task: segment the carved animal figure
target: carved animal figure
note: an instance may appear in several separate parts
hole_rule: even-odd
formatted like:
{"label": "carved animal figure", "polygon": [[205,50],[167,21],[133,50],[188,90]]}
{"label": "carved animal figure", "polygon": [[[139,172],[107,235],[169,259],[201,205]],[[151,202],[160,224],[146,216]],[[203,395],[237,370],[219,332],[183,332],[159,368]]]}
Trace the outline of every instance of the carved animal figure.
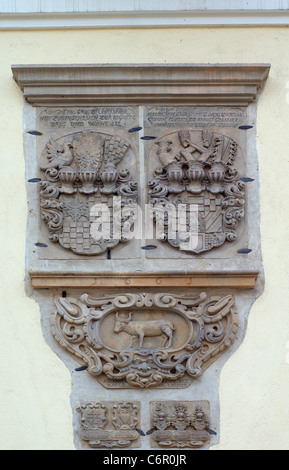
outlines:
{"label": "carved animal figure", "polygon": [[47,153],[47,157],[50,162],[46,165],[41,166],[42,171],[43,170],[55,168],[61,168],[69,166],[73,160],[73,155],[71,151],[72,146],[70,142],[66,142],[62,145],[60,145],[55,142],[51,140],[49,144],[48,143],[46,147]]}
{"label": "carved animal figure", "polygon": [[116,313],[115,317],[115,321],[114,332],[117,333],[123,331],[127,333],[132,336],[131,343],[130,347],[133,347],[133,340],[138,337],[139,341],[138,349],[143,348],[143,342],[145,337],[165,336],[163,347],[167,348],[171,348],[172,342],[173,332],[175,329],[173,322],[164,319],[147,321],[132,321],[132,312],[130,312],[128,318],[122,318]]}

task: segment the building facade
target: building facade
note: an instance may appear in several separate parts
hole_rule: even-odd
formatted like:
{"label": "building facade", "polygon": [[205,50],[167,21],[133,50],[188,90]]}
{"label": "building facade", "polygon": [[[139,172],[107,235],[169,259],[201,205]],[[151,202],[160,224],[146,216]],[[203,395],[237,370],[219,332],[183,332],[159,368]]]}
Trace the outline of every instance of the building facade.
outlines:
{"label": "building facade", "polygon": [[[98,381],[96,397],[92,397],[96,379],[85,370],[79,371],[76,356],[55,346],[47,323],[52,313],[72,309],[63,293],[84,308],[79,296],[86,292],[99,299],[99,295],[113,296],[113,302],[125,291],[120,287],[111,294],[109,283],[103,285],[96,295],[87,279],[87,272],[94,272],[93,280],[104,270],[121,279],[125,259],[131,267],[130,274],[138,271],[138,245],[111,260],[105,256],[96,270],[93,259],[87,270],[82,260],[82,284],[65,284],[62,277],[57,285],[55,272],[77,271],[78,255],[62,256],[67,247],[54,245],[48,256],[39,255],[42,247],[31,247],[46,242],[39,234],[55,235],[56,232],[37,232],[39,193],[31,179],[42,177],[37,162],[47,166],[41,151],[47,146],[47,137],[56,136],[61,146],[68,135],[75,152],[87,144],[85,129],[93,133],[93,118],[88,121],[83,109],[113,107],[132,93],[131,101],[123,106],[143,108],[143,120],[130,120],[129,113],[113,119],[126,119],[126,129],[142,128],[143,134],[120,132],[117,134],[131,137],[132,153],[126,153],[132,177],[124,181],[131,190],[136,179],[142,192],[146,187],[146,171],[132,174],[138,168],[138,154],[153,160],[152,153],[146,153],[152,142],[143,140],[140,145],[137,137],[157,137],[156,155],[165,159],[170,151],[162,151],[165,134],[178,154],[185,159],[189,145],[184,145],[187,129],[194,146],[201,138],[201,131],[211,131],[211,126],[194,127],[195,111],[177,124],[164,126],[166,133],[156,124],[156,119],[167,119],[172,106],[198,108],[200,119],[209,119],[207,108],[219,113],[222,107],[222,119],[236,119],[233,131],[228,133],[228,124],[222,124],[233,143],[238,142],[246,156],[246,166],[237,169],[242,177],[250,178],[257,184],[248,188],[244,231],[249,227],[247,240],[242,237],[236,250],[251,249],[255,242],[253,255],[249,251],[233,256],[203,254],[207,245],[195,245],[193,256],[165,247],[157,263],[151,250],[145,252],[149,262],[141,271],[152,276],[158,272],[172,274],[167,264],[202,259],[199,269],[188,269],[199,276],[219,273],[234,276],[234,284],[216,289],[216,285],[201,286],[210,296],[221,296],[227,308],[228,296],[236,294],[240,328],[231,351],[211,362],[201,379],[205,385],[214,382],[214,394],[210,396],[212,412],[210,427],[217,432],[208,448],[215,450],[288,449],[288,426],[287,427],[289,373],[288,267],[286,241],[288,232],[288,151],[289,68],[288,59],[289,2],[219,2],[217,10],[212,1],[119,2],[51,2],[1,1],[0,18],[2,118],[0,130],[2,176],[1,429],[0,446],[3,449],[82,449],[77,417],[85,419],[88,401],[93,400],[106,408],[109,417],[111,403],[116,401],[108,385]],[[186,389],[182,381],[176,391],[163,389],[159,382],[150,395],[151,413],[159,416],[160,395],[165,397],[168,414],[184,411],[173,407],[174,395],[179,403],[198,402],[209,397],[200,385]],[[89,101],[82,105],[86,91],[76,99],[75,80],[80,88],[91,86],[105,69],[104,82],[117,81],[113,92],[108,90],[101,104],[98,90],[89,92]],[[73,131],[52,127],[55,122],[65,122],[49,111],[57,108],[78,110],[83,122]],[[136,408],[128,410],[135,430],[135,419],[140,419],[137,407],[142,397],[134,379],[133,387],[119,391],[119,397],[127,395]],[[101,324],[111,328],[110,320],[134,320],[138,311],[128,317],[126,312],[109,310],[109,301],[101,303],[107,315]],[[129,276],[129,281],[140,282],[135,290],[125,290],[133,295],[166,293]],[[191,319],[176,309],[165,317],[182,331]],[[196,98],[179,88],[185,76],[190,89],[206,82],[211,87],[194,93],[204,101],[196,106]],[[148,97],[133,88],[137,77],[129,74],[142,70]],[[238,113],[227,117],[228,101],[234,111],[245,108],[254,100],[254,113],[249,110],[244,121]],[[246,282],[252,282],[257,265],[259,276],[253,290],[247,288],[239,273],[247,273]],[[147,108],[166,106],[166,117],[147,112]],[[110,124],[94,128],[101,137],[109,135]],[[167,345],[178,344],[175,334],[167,327]],[[169,84],[162,78],[162,89],[157,87],[161,75],[168,76],[168,66],[174,79]],[[180,194],[175,175],[170,180],[172,194]],[[260,77],[253,76],[253,68],[261,65],[264,69]],[[148,311],[140,311],[139,323],[148,321]],[[176,299],[180,295],[176,283],[169,292]],[[56,90],[65,79],[66,90],[64,94]],[[204,136],[201,158],[209,147]],[[192,77],[203,65],[201,80]],[[34,131],[42,130],[38,148]],[[201,294],[192,280],[193,296]],[[121,88],[129,75],[129,91]],[[53,304],[51,295],[61,297],[60,303]],[[80,391],[85,387],[84,402],[79,402]],[[96,306],[91,299],[86,299],[86,308]],[[234,79],[238,92],[228,90]],[[166,308],[154,297],[155,308]],[[199,194],[195,179],[191,194]],[[204,305],[204,298],[197,299],[196,308]],[[149,300],[135,298],[136,306]],[[150,448],[149,436],[141,448]],[[194,410],[189,403],[187,410],[191,416]],[[69,226],[71,248],[73,227]],[[113,269],[103,268],[113,261]],[[249,124],[253,129],[238,129]],[[159,67],[157,74],[146,76]],[[234,329],[234,311],[230,310]],[[154,163],[148,165],[153,175]]]}

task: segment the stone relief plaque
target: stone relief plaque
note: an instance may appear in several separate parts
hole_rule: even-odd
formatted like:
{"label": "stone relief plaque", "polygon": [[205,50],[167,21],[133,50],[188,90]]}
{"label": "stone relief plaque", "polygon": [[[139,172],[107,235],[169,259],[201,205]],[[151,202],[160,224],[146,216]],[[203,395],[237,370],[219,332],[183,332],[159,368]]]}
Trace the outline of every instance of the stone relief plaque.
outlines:
{"label": "stone relief plaque", "polygon": [[[218,379],[225,360],[243,341],[251,305],[262,292],[264,281],[261,253],[258,160],[256,148],[256,126],[257,104],[269,72],[269,64],[95,64],[48,65],[12,65],[13,75],[26,101],[23,114],[28,213],[25,287],[29,298],[34,298],[40,307],[43,334],[47,343],[70,370],[72,382],[71,400],[76,448],[81,449],[137,448],[148,449],[204,448],[219,442],[219,416]],[[141,226],[141,238],[130,237],[136,226]],[[108,213],[104,221],[101,211],[105,206]],[[136,207],[140,209],[141,217],[136,220]],[[152,237],[147,236],[146,228],[152,229]],[[210,422],[214,423],[215,432],[210,430]],[[250,177],[255,183],[245,185]]]}
{"label": "stone relief plaque", "polygon": [[139,435],[136,429],[139,425],[140,417],[140,402],[89,402],[87,403],[82,403],[77,410],[80,414],[80,438],[88,443],[88,446],[92,448],[120,448],[137,447],[139,443]]}
{"label": "stone relief plaque", "polygon": [[202,107],[182,106],[175,107],[159,106],[153,107],[146,107],[145,114],[145,126],[148,128],[182,128],[199,129],[201,130],[205,128],[235,128],[239,126],[243,123],[245,115],[244,109],[237,107],[231,108],[219,106]]}
{"label": "stone relief plaque", "polygon": [[209,441],[210,435],[208,431],[210,424],[210,406],[208,401],[160,401],[158,402],[151,402],[150,406],[151,418],[151,425],[154,431],[151,435],[151,446],[158,448],[196,448],[201,447]]}
{"label": "stone relief plaque", "polygon": [[148,183],[149,191],[149,200],[156,225],[157,238],[166,242],[174,248],[189,253],[198,254],[212,250],[237,240],[239,233],[239,225],[245,214],[245,184],[235,165],[237,159],[241,159],[240,148],[234,139],[224,134],[205,127],[199,130],[193,130],[186,128],[164,135],[155,140],[149,155],[151,178]]}
{"label": "stone relief plaque", "polygon": [[88,371],[106,388],[184,388],[200,377],[207,368],[234,342],[238,328],[238,316],[233,295],[213,296],[201,292],[198,296],[190,297],[167,293],[125,293],[113,296],[93,297],[84,293],[78,298],[68,297],[55,299],[56,310],[52,318],[52,333],[62,347],[73,354],[75,358],[88,367]]}
{"label": "stone relief plaque", "polygon": [[48,237],[51,243],[59,243],[64,249],[69,250],[78,255],[92,256],[101,254],[115,247],[120,243],[127,243],[130,230],[135,221],[137,198],[137,183],[125,166],[126,157],[129,153],[131,158],[136,158],[129,142],[117,135],[87,130],[65,135],[49,141],[42,152],[40,168],[43,176],[40,186],[41,217],[48,229]]}

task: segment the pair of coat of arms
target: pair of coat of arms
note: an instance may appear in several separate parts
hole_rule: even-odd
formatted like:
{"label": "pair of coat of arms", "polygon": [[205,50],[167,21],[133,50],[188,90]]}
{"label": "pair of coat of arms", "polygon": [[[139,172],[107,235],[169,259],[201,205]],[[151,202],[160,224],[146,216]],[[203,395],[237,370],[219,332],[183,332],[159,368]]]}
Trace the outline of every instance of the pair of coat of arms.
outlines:
{"label": "pair of coat of arms", "polygon": [[[119,136],[90,131],[84,131],[49,142],[43,151],[41,169],[44,175],[41,185],[41,215],[48,228],[50,240],[79,255],[99,255],[121,243],[129,242],[131,230],[139,213],[137,209],[138,197],[137,183],[126,166],[129,155],[135,160],[135,154],[129,142]],[[172,247],[191,253],[201,253],[236,240],[238,226],[244,215],[245,198],[243,182],[233,164],[238,156],[238,145],[233,139],[206,129],[202,131],[182,130],[156,139],[152,145],[149,155],[150,166],[148,172],[152,176],[148,180],[149,205],[153,215],[153,220],[157,227],[157,236]]]}

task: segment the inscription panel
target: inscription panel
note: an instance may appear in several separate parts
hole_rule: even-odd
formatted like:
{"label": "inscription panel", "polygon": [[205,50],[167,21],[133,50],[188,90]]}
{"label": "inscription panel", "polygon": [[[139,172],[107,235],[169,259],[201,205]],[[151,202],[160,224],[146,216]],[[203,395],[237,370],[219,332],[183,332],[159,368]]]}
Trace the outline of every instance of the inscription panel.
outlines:
{"label": "inscription panel", "polygon": [[244,110],[240,108],[204,107],[190,107],[186,106],[172,107],[163,107],[158,107],[146,108],[145,115],[145,126],[148,128],[163,127],[167,128],[182,127],[186,127],[199,129],[212,127],[219,128],[235,128],[241,125],[244,119]]}
{"label": "inscription panel", "polygon": [[130,108],[120,107],[97,107],[93,108],[87,108],[67,109],[59,108],[45,109],[39,113],[39,124],[49,129],[64,129],[81,127],[79,128],[94,128],[113,127],[117,128],[119,127],[128,128],[132,126],[136,123],[137,117],[136,111]]}

